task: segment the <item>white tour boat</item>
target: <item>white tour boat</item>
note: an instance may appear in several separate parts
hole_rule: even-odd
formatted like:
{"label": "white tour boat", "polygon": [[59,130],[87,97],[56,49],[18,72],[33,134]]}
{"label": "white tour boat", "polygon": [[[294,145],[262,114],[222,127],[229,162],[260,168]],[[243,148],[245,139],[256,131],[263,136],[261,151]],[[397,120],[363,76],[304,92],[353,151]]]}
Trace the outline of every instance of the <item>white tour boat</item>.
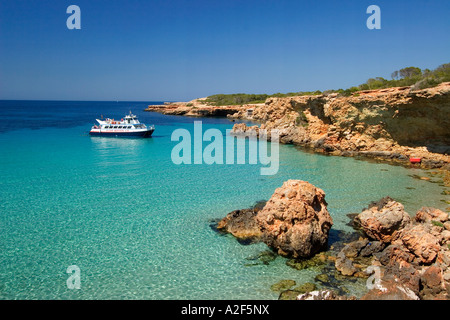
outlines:
{"label": "white tour boat", "polygon": [[124,137],[150,137],[155,129],[154,126],[147,126],[139,121],[136,116],[131,113],[131,110],[128,116],[127,114],[123,119],[119,120],[111,119],[108,118],[104,120],[96,119],[99,125],[94,125],[89,133],[90,135],[95,136],[101,136]]}

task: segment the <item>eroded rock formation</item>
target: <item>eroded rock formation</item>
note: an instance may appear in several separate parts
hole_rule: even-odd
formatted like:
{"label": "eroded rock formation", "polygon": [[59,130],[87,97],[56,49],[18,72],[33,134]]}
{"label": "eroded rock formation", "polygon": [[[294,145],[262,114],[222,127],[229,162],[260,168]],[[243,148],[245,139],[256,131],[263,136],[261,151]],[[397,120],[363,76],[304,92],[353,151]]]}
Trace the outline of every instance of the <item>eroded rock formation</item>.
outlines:
{"label": "eroded rock formation", "polygon": [[281,187],[276,189],[274,193],[263,209],[259,212],[256,218],[263,235],[263,241],[270,247],[275,249],[280,255],[289,256],[296,258],[300,257],[304,258],[309,257],[322,250],[327,249],[328,233],[333,223],[330,215],[327,209],[327,204],[325,200],[325,193],[320,189],[305,181],[293,180],[287,180]]}
{"label": "eroded rock formation", "polygon": [[[335,94],[267,99],[264,105],[252,107],[251,117],[244,108],[228,118],[247,119],[261,122],[260,128],[268,130],[277,129],[280,136],[280,142],[300,145],[317,151],[336,155],[353,156],[358,155],[404,163],[408,163],[410,158],[420,158],[422,167],[433,168],[442,167],[449,163],[450,143],[450,83],[446,82],[432,88],[414,91],[409,87],[393,88],[358,92],[349,97],[343,97]],[[241,134],[256,128],[246,128],[245,124],[235,124],[235,131]]]}
{"label": "eroded rock formation", "polygon": [[241,239],[254,239],[258,238],[281,255],[296,258],[303,258],[310,257],[316,253],[327,248],[328,233],[333,223],[330,215],[327,210],[327,204],[325,200],[325,193],[320,189],[307,182],[298,180],[287,180],[281,187],[276,189],[273,195],[261,210],[257,211],[253,209],[237,210],[230,213],[218,223],[217,228],[231,233]]}
{"label": "eroded rock formation", "polygon": [[424,207],[419,210],[413,219],[405,218],[405,213],[401,204],[389,198],[383,198],[370,208],[359,214],[355,219],[367,237],[347,244],[339,253],[336,260],[336,269],[344,275],[353,276],[377,268],[379,274],[375,274],[376,285],[364,295],[361,299],[413,299],[450,299],[450,227],[447,223],[450,215],[438,209]]}

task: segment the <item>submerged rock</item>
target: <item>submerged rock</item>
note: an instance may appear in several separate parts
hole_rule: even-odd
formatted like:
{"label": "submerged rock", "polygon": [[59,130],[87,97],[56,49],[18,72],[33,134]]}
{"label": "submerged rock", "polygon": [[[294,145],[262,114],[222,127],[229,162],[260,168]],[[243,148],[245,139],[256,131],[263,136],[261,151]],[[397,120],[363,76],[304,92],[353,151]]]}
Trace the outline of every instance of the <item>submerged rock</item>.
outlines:
{"label": "submerged rock", "polygon": [[274,261],[277,257],[277,255],[273,252],[269,250],[265,250],[254,256],[248,257],[247,260],[255,261],[256,263],[252,264],[255,265],[263,264],[265,265],[269,265],[270,262]]}
{"label": "submerged rock", "polygon": [[318,274],[314,279],[314,280],[323,284],[328,285],[330,282],[330,277],[325,273],[320,273],[322,274]]}
{"label": "submerged rock", "polygon": [[257,210],[252,208],[253,209],[234,210],[236,211],[231,212],[216,225],[218,230],[230,233],[237,238],[241,240],[248,241],[259,241],[262,234],[258,224],[257,225],[256,218]]}
{"label": "submerged rock", "polygon": [[282,280],[277,283],[272,285],[271,288],[272,291],[276,291],[277,292],[289,289],[296,285],[296,282],[293,280]]}
{"label": "submerged rock", "polygon": [[304,284],[292,289],[282,291],[279,296],[278,300],[297,300],[297,299],[300,294],[304,294],[313,291],[317,289],[316,285],[312,283],[306,283]]}
{"label": "submerged rock", "polygon": [[292,290],[285,290],[281,292],[278,298],[278,300],[296,300],[298,295],[299,295],[299,292]]}
{"label": "submerged rock", "polygon": [[315,284],[313,283],[308,282],[292,289],[292,290],[297,292],[297,296],[300,293],[305,293],[316,290],[317,288]]}
{"label": "submerged rock", "polygon": [[328,257],[324,254],[322,253],[318,253],[320,254],[316,254],[314,257],[307,259],[290,259],[286,261],[286,265],[298,270],[303,270],[303,269],[319,267],[323,266],[328,261]]}

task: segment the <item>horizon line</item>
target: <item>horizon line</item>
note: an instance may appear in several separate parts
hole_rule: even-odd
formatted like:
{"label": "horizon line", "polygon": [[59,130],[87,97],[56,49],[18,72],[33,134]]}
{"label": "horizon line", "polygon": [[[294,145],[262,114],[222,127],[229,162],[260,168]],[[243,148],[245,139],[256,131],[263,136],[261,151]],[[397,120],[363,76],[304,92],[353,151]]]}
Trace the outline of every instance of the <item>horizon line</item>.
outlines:
{"label": "horizon line", "polygon": [[177,102],[180,100],[89,100],[61,99],[0,99],[0,101],[42,101],[63,102]]}

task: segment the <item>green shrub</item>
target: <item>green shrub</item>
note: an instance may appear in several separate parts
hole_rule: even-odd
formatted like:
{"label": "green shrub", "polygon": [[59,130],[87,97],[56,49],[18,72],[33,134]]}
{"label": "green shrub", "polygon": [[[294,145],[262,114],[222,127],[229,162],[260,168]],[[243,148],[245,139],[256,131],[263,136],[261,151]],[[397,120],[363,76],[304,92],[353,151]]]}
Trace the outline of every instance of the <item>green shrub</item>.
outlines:
{"label": "green shrub", "polygon": [[442,223],[439,221],[432,220],[431,222],[434,226],[443,227],[444,227],[443,223]]}
{"label": "green shrub", "polygon": [[307,127],[309,125],[308,120],[304,112],[302,111],[300,111],[299,114],[296,119],[296,124],[297,126],[302,125],[303,127]]}

